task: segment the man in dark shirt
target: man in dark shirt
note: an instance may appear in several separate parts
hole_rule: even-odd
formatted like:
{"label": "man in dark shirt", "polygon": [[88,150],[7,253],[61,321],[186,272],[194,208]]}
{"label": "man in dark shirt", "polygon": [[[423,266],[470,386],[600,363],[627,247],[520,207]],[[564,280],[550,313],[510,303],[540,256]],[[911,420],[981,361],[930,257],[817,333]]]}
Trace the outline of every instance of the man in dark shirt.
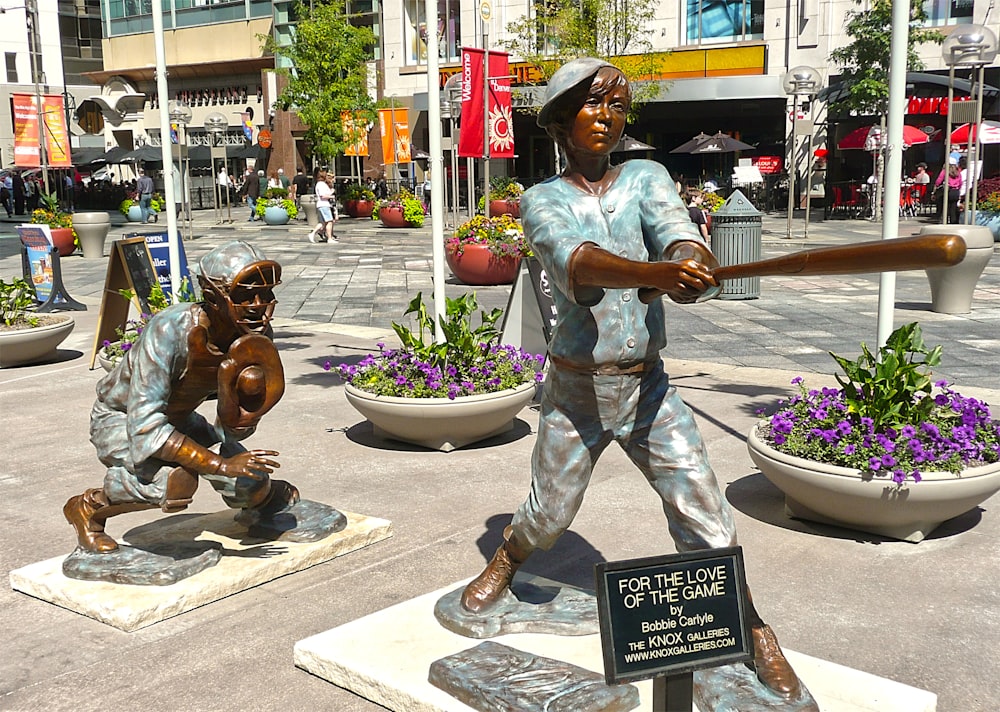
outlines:
{"label": "man in dark shirt", "polygon": [[139,168],[139,178],[137,182],[137,191],[139,194],[139,202],[141,213],[141,222],[145,225],[148,221],[149,217],[152,213],[151,204],[151,200],[154,187],[152,179],[144,173],[144,169]]}
{"label": "man in dark shirt", "polygon": [[305,175],[302,167],[300,166],[297,170],[297,175],[292,179],[293,193],[293,198],[297,207],[300,207],[300,200],[303,195],[309,194],[309,177]]}

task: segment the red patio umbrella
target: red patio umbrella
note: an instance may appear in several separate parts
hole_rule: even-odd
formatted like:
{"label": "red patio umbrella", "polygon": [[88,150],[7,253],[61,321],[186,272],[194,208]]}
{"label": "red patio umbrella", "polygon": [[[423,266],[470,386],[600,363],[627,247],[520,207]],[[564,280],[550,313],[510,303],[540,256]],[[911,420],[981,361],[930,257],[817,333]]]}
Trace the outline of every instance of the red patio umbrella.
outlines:
{"label": "red patio umbrella", "polygon": [[[880,130],[878,126],[865,126],[852,131],[837,144],[837,148],[841,150],[865,150],[869,135],[877,136]],[[928,135],[918,128],[908,125],[903,125],[903,145],[905,147],[928,142]]]}
{"label": "red patio umbrella", "polygon": [[[987,144],[1000,143],[1000,122],[990,121],[983,121],[981,125],[982,132],[981,139],[982,143]],[[966,123],[954,129],[951,135],[951,144],[965,144],[969,143],[970,137],[970,124]],[[971,135],[971,139],[975,141],[977,131],[972,126]]]}

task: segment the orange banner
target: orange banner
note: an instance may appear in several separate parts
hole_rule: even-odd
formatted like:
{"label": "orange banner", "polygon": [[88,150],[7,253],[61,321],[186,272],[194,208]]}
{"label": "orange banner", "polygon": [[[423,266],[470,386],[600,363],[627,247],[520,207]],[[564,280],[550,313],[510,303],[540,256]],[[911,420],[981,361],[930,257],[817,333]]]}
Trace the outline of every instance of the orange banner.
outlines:
{"label": "orange banner", "polygon": [[379,109],[379,119],[383,154],[385,164],[411,163],[410,146],[411,142],[408,125],[408,111],[405,107],[395,109]]}
{"label": "orange banner", "polygon": [[[39,127],[35,96],[30,94],[13,94],[14,116],[14,165],[23,168],[32,168],[41,166],[39,154]],[[70,147],[63,105],[63,97],[59,95],[42,95],[41,100],[47,162],[48,167],[65,168],[72,167]]]}
{"label": "orange banner", "polygon": [[368,129],[366,124],[360,117],[351,115],[350,112],[344,111],[341,114],[344,137],[348,144],[344,151],[344,155],[351,156],[363,156],[367,157],[369,154],[368,137]]}

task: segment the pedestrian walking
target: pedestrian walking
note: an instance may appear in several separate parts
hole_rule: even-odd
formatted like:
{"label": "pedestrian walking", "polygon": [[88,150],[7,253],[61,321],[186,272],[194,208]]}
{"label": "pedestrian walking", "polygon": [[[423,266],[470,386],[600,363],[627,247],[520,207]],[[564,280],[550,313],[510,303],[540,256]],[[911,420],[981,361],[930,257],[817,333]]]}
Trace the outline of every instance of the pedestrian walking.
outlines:
{"label": "pedestrian walking", "polygon": [[332,189],[328,183],[328,175],[326,171],[320,171],[315,188],[315,194],[317,199],[316,206],[319,213],[319,221],[314,229],[310,233],[308,237],[310,243],[336,241],[337,239],[333,232],[334,224],[339,217],[337,213],[336,204]]}
{"label": "pedestrian walking", "polygon": [[151,206],[151,202],[154,185],[152,180],[145,172],[143,168],[139,168],[139,178],[137,182],[137,190],[139,194],[139,203],[141,214],[141,223],[147,224],[150,216],[153,212]]}

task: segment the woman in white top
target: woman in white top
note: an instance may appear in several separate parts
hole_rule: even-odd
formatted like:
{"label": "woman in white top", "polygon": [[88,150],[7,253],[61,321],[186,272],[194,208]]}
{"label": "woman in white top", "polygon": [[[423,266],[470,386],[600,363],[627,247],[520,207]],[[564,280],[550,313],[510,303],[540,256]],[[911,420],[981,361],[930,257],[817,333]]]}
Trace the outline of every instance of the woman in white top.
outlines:
{"label": "woman in white top", "polygon": [[327,171],[321,171],[318,175],[314,191],[317,199],[316,206],[319,213],[319,221],[317,225],[309,235],[309,241],[313,243],[320,242],[336,241],[337,237],[333,233],[333,227],[337,218],[335,202],[332,189],[327,182],[328,176]]}

